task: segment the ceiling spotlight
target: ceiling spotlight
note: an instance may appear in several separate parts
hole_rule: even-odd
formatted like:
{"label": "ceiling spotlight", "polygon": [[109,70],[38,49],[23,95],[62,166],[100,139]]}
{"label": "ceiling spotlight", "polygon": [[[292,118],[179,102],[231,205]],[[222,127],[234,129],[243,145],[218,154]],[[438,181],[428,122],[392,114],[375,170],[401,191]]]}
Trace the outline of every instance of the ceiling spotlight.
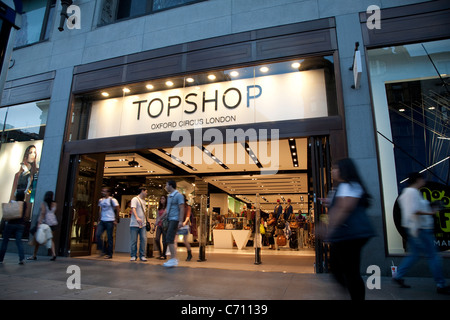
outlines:
{"label": "ceiling spotlight", "polygon": [[299,62],[295,62],[291,64],[291,67],[295,69],[298,69],[299,68],[301,64]]}
{"label": "ceiling spotlight", "polygon": [[149,91],[150,90],[154,89],[154,86],[150,84],[146,85],[146,87]]}
{"label": "ceiling spotlight", "polygon": [[239,76],[239,72],[235,71],[233,71],[229,74],[233,77],[235,77]]}
{"label": "ceiling spotlight", "polygon": [[123,92],[125,93],[129,93],[130,91],[130,89],[128,88],[123,88]]}
{"label": "ceiling spotlight", "polygon": [[216,76],[212,74],[210,75],[208,75],[208,79],[211,80],[215,80],[216,78]]}
{"label": "ceiling spotlight", "polygon": [[109,95],[110,94],[106,92],[102,92],[101,95],[105,97],[108,97]]}
{"label": "ceiling spotlight", "polygon": [[186,82],[190,83],[194,82],[194,79],[192,78],[186,78]]}
{"label": "ceiling spotlight", "polygon": [[171,81],[167,81],[165,84],[170,87],[174,85],[175,84]]}
{"label": "ceiling spotlight", "polygon": [[260,70],[261,72],[265,73],[269,71],[269,68],[267,67],[261,67]]}

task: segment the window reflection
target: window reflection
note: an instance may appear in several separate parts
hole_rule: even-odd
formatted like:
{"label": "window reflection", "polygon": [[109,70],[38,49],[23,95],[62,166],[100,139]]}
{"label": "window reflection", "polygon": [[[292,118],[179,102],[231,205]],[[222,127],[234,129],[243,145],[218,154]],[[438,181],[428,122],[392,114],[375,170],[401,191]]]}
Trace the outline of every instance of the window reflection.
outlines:
{"label": "window reflection", "polygon": [[48,0],[30,0],[28,1],[24,1],[23,6],[21,29],[17,31],[15,38],[15,47],[23,46],[45,40],[49,38],[50,33],[53,21],[56,0],[46,1]]}
{"label": "window reflection", "polygon": [[50,101],[48,100],[41,101],[2,108],[0,110],[0,123],[1,143],[8,143],[20,141],[25,141],[40,140],[44,138],[46,123]]}

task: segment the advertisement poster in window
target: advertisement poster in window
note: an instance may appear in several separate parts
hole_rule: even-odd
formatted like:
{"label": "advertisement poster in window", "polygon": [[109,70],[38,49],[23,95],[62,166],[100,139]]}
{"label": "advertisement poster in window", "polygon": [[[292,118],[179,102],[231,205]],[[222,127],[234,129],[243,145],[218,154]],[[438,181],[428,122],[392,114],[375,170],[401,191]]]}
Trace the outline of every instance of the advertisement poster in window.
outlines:
{"label": "advertisement poster in window", "polygon": [[4,203],[15,199],[16,192],[20,189],[25,191],[25,200],[27,203],[27,211],[31,212],[35,194],[39,168],[39,165],[43,140],[32,141],[9,143],[2,144],[0,152],[0,166],[1,170],[0,181],[0,202]]}

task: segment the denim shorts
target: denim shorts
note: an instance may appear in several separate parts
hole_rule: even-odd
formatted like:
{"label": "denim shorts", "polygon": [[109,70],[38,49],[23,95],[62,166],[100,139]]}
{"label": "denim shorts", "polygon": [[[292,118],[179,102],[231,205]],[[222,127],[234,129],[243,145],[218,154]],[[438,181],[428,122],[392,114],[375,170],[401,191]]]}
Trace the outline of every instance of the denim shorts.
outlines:
{"label": "denim shorts", "polygon": [[175,238],[178,228],[179,221],[170,220],[169,221],[166,237],[166,243],[171,244],[173,244],[175,239]]}

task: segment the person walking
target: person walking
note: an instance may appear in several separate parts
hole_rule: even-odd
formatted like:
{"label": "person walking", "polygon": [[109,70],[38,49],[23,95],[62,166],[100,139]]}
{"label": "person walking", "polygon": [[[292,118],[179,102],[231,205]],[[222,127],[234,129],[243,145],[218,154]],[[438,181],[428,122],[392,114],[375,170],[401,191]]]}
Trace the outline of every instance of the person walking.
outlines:
{"label": "person walking", "polygon": [[[185,195],[183,195],[184,200],[185,204],[184,209],[184,216],[182,220],[182,224],[179,228],[177,234],[182,236],[184,244],[187,250],[187,256],[186,261],[191,261],[192,257],[192,253],[190,244],[188,238],[188,236],[190,232],[190,219],[192,211],[192,207],[188,204],[187,199]],[[175,242],[175,246],[176,248],[176,244]]]}
{"label": "person walking", "polygon": [[[2,244],[0,250],[0,263],[3,263],[4,258],[7,248],[10,236],[15,238],[18,251],[19,260],[19,264],[22,265],[24,264],[24,250],[22,240],[22,236],[25,229],[25,225],[28,219],[26,207],[26,202],[24,202],[22,212],[22,218],[14,219],[7,221],[3,233],[3,239]],[[24,190],[17,190],[15,197],[15,201],[24,201],[25,197]]]}
{"label": "person walking", "polygon": [[165,188],[168,193],[169,193],[166,210],[167,214],[168,224],[168,228],[166,236],[166,242],[170,251],[171,255],[171,259],[164,263],[163,266],[168,267],[174,267],[178,265],[178,261],[176,257],[176,248],[174,243],[176,235],[178,228],[182,226],[183,222],[185,207],[184,197],[176,189],[176,182],[172,180],[167,181]]}
{"label": "person walking", "polygon": [[423,176],[417,172],[409,173],[408,186],[402,192],[398,199],[401,210],[402,223],[401,224],[405,229],[407,233],[407,240],[409,251],[409,255],[403,259],[398,269],[396,277],[393,280],[403,288],[410,288],[410,286],[406,285],[403,278],[412,265],[418,261],[421,253],[427,258],[430,268],[437,286],[437,293],[446,294],[450,294],[450,287],[446,286],[446,282],[443,275],[442,264],[442,259],[437,250],[434,244],[435,240],[434,233],[434,223],[433,216],[435,213],[432,209],[429,202],[421,196],[420,188],[424,187],[426,182]]}
{"label": "person walking", "polygon": [[[55,213],[57,208],[57,203],[53,200],[54,194],[52,191],[47,191],[44,196],[44,200],[40,207],[40,213],[36,227],[36,230],[38,230],[41,224],[46,224],[50,227],[52,234],[51,242],[51,247],[52,256],[51,261],[56,261],[56,253],[54,239],[53,241],[54,232],[58,223],[56,217]],[[33,256],[27,258],[27,260],[37,260],[37,254],[39,247],[39,243],[35,240],[35,247],[34,251]]]}
{"label": "person walking", "polygon": [[145,252],[146,252],[147,235],[146,224],[147,220],[145,212],[145,200],[148,194],[147,188],[143,186],[138,189],[139,194],[131,200],[131,208],[130,233],[131,246],[130,253],[130,261],[136,261],[137,257],[137,247],[138,235],[139,237],[139,256],[140,260],[145,262],[147,261]]}
{"label": "person walking", "polygon": [[352,300],[365,300],[365,285],[360,273],[360,259],[362,249],[369,239],[375,235],[374,231],[366,214],[366,209],[369,205],[369,197],[352,160],[347,158],[339,161],[332,167],[333,184],[337,185],[336,191],[333,196],[329,199],[329,218],[328,231],[326,240],[331,243],[330,248],[330,269],[338,283],[345,287],[348,291]]}
{"label": "person walking", "polygon": [[[97,242],[97,248],[100,252],[100,255],[104,255],[104,259],[111,259],[113,255],[113,249],[114,245],[113,234],[115,225],[119,222],[119,203],[115,198],[111,196],[111,187],[103,187],[101,191],[102,197],[99,201],[98,205],[100,208],[98,225],[97,226],[96,240]],[[103,244],[102,235],[106,231],[107,237],[107,249],[103,248]]]}
{"label": "person walking", "polygon": [[[158,259],[165,260],[166,258],[167,245],[165,240],[167,231],[167,224],[163,221],[166,221],[166,214],[167,196],[163,194],[160,198],[157,210],[157,215],[155,223],[156,225],[155,237],[155,241],[157,248],[159,252],[159,256]],[[162,248],[161,246],[162,243]]]}

